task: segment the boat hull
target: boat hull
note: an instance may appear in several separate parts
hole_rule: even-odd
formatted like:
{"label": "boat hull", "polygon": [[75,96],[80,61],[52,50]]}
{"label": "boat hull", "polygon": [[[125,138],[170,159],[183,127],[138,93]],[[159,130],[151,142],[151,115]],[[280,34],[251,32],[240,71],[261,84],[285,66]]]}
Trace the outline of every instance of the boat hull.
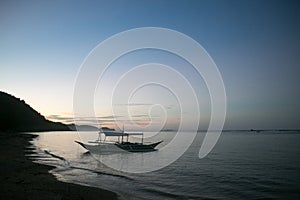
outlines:
{"label": "boat hull", "polygon": [[92,153],[109,154],[113,153],[136,152],[149,152],[156,151],[158,150],[154,148],[162,142],[162,141],[155,143],[150,144],[132,143],[128,142],[120,143],[99,143],[95,145],[93,145],[85,144],[81,142],[75,141],[77,143],[87,150],[91,152]]}
{"label": "boat hull", "polygon": [[118,144],[120,143],[114,144],[121,149],[122,149],[129,152],[148,152],[157,151],[157,149],[155,149],[156,146],[162,142],[159,142],[146,145],[145,144],[137,143],[132,143],[124,142],[126,143],[122,143]]}

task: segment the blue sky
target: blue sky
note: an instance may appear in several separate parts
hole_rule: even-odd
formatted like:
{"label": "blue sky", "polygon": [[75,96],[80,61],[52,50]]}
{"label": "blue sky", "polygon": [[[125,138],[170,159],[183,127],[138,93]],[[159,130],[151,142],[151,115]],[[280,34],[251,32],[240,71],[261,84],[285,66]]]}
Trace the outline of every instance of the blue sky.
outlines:
{"label": "blue sky", "polygon": [[[10,93],[23,99],[34,108],[46,116],[57,115],[64,117],[72,115],[72,102],[74,85],[80,65],[91,50],[100,42],[114,34],[133,28],[150,26],[170,28],[181,32],[193,38],[203,46],[215,61],[223,77],[227,93],[228,105],[227,117],[225,128],[230,129],[269,128],[299,128],[300,110],[299,100],[300,94],[300,86],[299,82],[300,72],[300,6],[299,1],[126,1],[18,1],[1,1],[0,6],[0,90]],[[110,114],[106,113],[103,117]]]}

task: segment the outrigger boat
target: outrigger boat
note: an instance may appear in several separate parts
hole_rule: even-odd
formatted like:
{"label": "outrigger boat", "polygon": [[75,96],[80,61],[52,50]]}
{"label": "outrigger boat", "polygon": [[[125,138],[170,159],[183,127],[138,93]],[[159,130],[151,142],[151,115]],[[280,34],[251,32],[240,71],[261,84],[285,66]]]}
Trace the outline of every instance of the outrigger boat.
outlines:
{"label": "outrigger boat", "polygon": [[[163,142],[161,141],[154,143],[148,144],[144,144],[144,137],[143,133],[125,133],[124,131],[104,130],[100,129],[99,136],[97,140],[92,142],[87,142],[90,144],[86,144],[78,141],[74,141],[77,143],[87,150],[93,153],[98,153],[102,154],[109,153],[119,153],[123,151],[132,152],[149,152],[156,151],[158,150],[154,148],[161,143]],[[133,136],[136,135],[142,136],[141,141],[142,142],[129,142],[129,136]],[[119,139],[116,141],[107,141],[106,138],[108,137],[116,137]],[[104,135],[104,139],[102,140],[101,134],[102,135],[103,134]],[[126,139],[124,142],[124,138]]]}

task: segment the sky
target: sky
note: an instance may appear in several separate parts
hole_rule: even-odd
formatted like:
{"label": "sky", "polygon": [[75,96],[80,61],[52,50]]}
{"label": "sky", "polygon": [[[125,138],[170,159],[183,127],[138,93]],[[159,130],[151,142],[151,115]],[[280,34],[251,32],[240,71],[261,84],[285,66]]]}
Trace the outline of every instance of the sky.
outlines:
{"label": "sky", "polygon": [[[223,79],[227,97],[227,114],[224,129],[291,129],[300,128],[300,107],[299,103],[300,91],[300,3],[296,1],[227,1],[223,0],[215,1],[148,1],[142,0],[136,1],[24,1],[0,1],[0,89],[22,99],[48,118],[57,121],[72,122],[74,85],[81,65],[92,49],[109,37],[120,32],[139,27],[163,27],[184,33],[202,45],[217,65]],[[131,104],[115,101],[113,108],[102,91],[95,90],[95,113],[103,125],[110,125],[115,119],[129,123],[124,108],[134,113],[133,120],[143,126],[149,124],[150,118],[160,124],[163,118],[167,120],[166,128],[176,128],[181,113],[177,99],[165,89],[153,85],[136,93],[131,100]],[[197,97],[201,99],[200,108],[204,126],[209,122],[210,112],[209,95],[201,77],[194,76],[187,63],[173,55],[153,50],[132,53],[112,64],[111,70],[107,72],[104,87],[107,92],[112,91],[112,86],[130,67],[149,62],[156,62],[170,65],[184,74],[194,84]],[[112,109],[119,110],[113,117]],[[194,117],[187,112],[185,118]],[[88,115],[86,121],[91,122]]]}

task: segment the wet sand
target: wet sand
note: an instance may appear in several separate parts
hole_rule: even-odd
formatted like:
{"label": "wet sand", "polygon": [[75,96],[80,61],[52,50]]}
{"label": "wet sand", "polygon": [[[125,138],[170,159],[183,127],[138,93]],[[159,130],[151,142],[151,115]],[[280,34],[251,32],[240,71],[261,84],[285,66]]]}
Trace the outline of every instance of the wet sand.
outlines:
{"label": "wet sand", "polygon": [[6,133],[0,132],[0,193],[1,199],[28,199],[32,200],[37,199],[57,199],[70,200],[85,199],[89,200],[98,199],[117,199],[117,195],[115,193],[105,190],[97,188],[84,186],[68,183],[64,183],[57,180],[53,175],[48,172],[52,167],[34,163],[27,157],[25,155],[26,151],[29,150],[29,142],[34,136],[29,134],[15,133]]}

